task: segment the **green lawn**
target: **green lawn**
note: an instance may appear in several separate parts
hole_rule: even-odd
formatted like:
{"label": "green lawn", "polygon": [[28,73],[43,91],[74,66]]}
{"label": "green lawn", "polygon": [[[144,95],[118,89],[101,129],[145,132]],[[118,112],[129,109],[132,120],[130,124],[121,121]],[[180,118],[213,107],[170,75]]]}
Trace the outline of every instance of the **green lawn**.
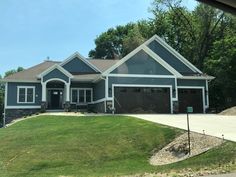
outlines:
{"label": "green lawn", "polygon": [[26,120],[17,123],[5,129],[0,129],[0,176],[30,176],[58,176],[62,175],[69,176],[113,176],[148,172],[163,171],[168,171],[172,169],[191,168],[197,169],[201,167],[218,165],[220,163],[227,163],[236,159],[236,143],[228,142],[219,147],[199,156],[179,163],[157,167],[149,165],[148,160],[151,155],[154,148],[157,150],[163,147],[183,131],[133,118],[121,116],[87,117],[39,116],[39,117]]}

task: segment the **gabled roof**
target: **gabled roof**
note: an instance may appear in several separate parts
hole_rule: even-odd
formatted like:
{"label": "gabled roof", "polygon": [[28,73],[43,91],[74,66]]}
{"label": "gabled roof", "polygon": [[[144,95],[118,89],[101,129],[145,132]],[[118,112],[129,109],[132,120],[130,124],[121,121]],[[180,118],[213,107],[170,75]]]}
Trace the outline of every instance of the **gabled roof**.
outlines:
{"label": "gabled roof", "polygon": [[92,64],[78,52],[76,52],[70,56],[59,65],[63,66],[72,60],[76,58],[82,61],[91,68],[95,71],[101,73],[101,72],[97,67]]}
{"label": "gabled roof", "polygon": [[[80,81],[92,81],[96,80],[102,76],[105,76],[129,59],[137,53],[142,50],[144,51],[160,64],[163,66],[175,76],[182,79],[212,79],[215,77],[205,75],[198,69],[187,60],[158,36],[156,34],[141,45],[128,54],[120,60],[96,59],[87,59],[85,58],[77,52],[72,55],[62,62],[52,61],[45,61],[35,66],[20,72],[11,75],[1,80],[1,81],[6,82],[40,82],[39,78],[56,68],[65,74],[73,80]],[[157,42],[174,55],[177,59],[183,63],[193,71],[197,73],[196,75],[186,76],[179,73],[175,68],[171,66],[156,53],[147,46],[153,41]],[[79,74],[73,75],[63,68],[64,65],[69,62],[75,58],[79,59],[95,71],[100,73],[88,74]]]}
{"label": "gabled roof", "polygon": [[54,65],[59,63],[61,62],[53,61],[45,61],[39,64],[22,71],[15,73],[6,77],[1,80],[4,81],[10,81],[14,82],[15,81],[17,82],[22,81],[37,82],[38,80],[37,76],[41,73],[49,68]]}
{"label": "gabled roof", "polygon": [[[128,54],[119,61],[112,66],[104,72],[103,71],[103,75],[107,75],[122,64],[133,56],[141,50],[143,50],[148,54],[151,56],[158,62],[172,73],[178,78],[196,78],[207,79],[211,79],[215,78],[211,76],[207,76],[204,74],[197,68],[180,54],[157,35],[155,35],[153,36],[141,45]],[[149,44],[154,41],[155,41],[159,43],[161,45],[173,55],[181,62],[196,74],[193,75],[188,77],[189,76],[185,76],[180,73],[173,67],[165,61],[156,53],[149,48],[148,45]]]}
{"label": "gabled roof", "polygon": [[133,56],[138,53],[138,52],[142,50],[144,51],[160,64],[164,67],[170,72],[174,75],[179,77],[183,76],[182,75],[167,63],[156,54],[150,49],[147,47],[145,43],[141,45],[127,55],[116,63],[116,64],[111,67],[104,72],[103,75],[107,75],[122,64],[128,60]]}
{"label": "gabled roof", "polygon": [[[40,82],[40,77],[39,79],[40,74],[41,74],[47,70],[52,68],[55,64],[59,65],[63,62],[55,61],[51,61],[47,60],[43,62],[30,68],[26,69],[23,71],[15,73],[1,80],[1,81],[6,82],[10,81],[13,82],[21,82],[19,81],[26,82]],[[89,65],[93,65],[96,67],[102,72],[103,72],[120,60],[114,60],[94,59],[85,59],[91,64]],[[101,75],[101,73],[96,73],[98,74],[83,74],[73,75],[73,81],[90,81],[97,80]]]}
{"label": "gabled roof", "polygon": [[192,70],[192,71],[197,72],[201,74],[203,73],[196,67],[180,54],[173,48],[169,45],[162,39],[157,35],[155,35],[147,41],[146,40],[145,45],[147,45],[151,43],[151,42],[155,40],[157,42],[160,44],[171,53],[184,64]]}
{"label": "gabled roof", "polygon": [[102,72],[106,71],[106,70],[118,62],[120,60],[108,59],[88,59],[89,62],[94,65]]}
{"label": "gabled roof", "polygon": [[68,71],[63,68],[58,64],[54,64],[54,65],[50,67],[38,75],[38,78],[42,78],[43,77],[55,69],[57,69],[64,74],[70,78],[73,78],[73,75],[68,72]]}

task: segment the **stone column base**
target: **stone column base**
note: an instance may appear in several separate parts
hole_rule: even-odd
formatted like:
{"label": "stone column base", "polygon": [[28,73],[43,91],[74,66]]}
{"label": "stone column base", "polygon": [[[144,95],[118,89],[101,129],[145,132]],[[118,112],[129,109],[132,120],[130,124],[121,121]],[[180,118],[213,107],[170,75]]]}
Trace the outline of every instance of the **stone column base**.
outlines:
{"label": "stone column base", "polygon": [[41,104],[41,108],[40,112],[42,113],[46,112],[47,105],[45,101],[42,101]]}
{"label": "stone column base", "polygon": [[70,112],[71,111],[71,107],[70,102],[66,101],[68,102],[65,102],[64,108],[65,112]]}
{"label": "stone column base", "polygon": [[178,101],[173,101],[173,113],[176,113],[174,114],[179,113],[179,105]]}

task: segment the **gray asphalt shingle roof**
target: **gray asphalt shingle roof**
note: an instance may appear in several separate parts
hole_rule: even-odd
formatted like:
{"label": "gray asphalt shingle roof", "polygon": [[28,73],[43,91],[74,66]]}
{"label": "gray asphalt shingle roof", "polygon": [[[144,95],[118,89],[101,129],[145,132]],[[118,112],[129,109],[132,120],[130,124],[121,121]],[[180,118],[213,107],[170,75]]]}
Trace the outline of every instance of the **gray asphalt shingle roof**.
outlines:
{"label": "gray asphalt shingle roof", "polygon": [[19,72],[15,73],[4,78],[3,80],[22,80],[33,81],[37,81],[38,78],[37,77],[38,75],[50,67],[56,64],[60,63],[61,62],[51,61],[44,61],[44,62]]}
{"label": "gray asphalt shingle roof", "polygon": [[[14,81],[39,81],[38,77],[37,76],[47,69],[56,64],[60,64],[62,62],[55,61],[51,61],[47,60],[39,64],[24,70],[24,71],[19,72],[8,76],[3,79],[3,81],[11,80]],[[103,72],[109,68],[113,65],[120,60],[113,60],[95,59],[88,59],[89,62],[95,66],[102,72]],[[71,80],[80,81],[92,81],[97,79],[102,75],[99,73],[95,73],[97,74],[84,74],[72,75],[75,77]]]}

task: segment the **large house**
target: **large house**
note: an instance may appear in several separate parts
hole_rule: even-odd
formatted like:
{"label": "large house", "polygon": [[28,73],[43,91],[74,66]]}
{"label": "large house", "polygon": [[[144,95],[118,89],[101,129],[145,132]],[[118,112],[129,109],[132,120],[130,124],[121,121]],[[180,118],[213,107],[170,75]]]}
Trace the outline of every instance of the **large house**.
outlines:
{"label": "large house", "polygon": [[171,47],[159,37],[155,35],[123,58],[119,60],[91,59],[86,59],[77,52],[61,62],[47,60],[35,66],[7,77],[1,81],[5,83],[5,107],[6,119],[8,122],[15,118],[41,111],[54,110],[89,109],[87,110],[102,113],[185,113],[187,106],[192,106],[195,113],[204,113],[209,106],[208,91],[208,82],[215,77],[204,74],[186,59]]}

